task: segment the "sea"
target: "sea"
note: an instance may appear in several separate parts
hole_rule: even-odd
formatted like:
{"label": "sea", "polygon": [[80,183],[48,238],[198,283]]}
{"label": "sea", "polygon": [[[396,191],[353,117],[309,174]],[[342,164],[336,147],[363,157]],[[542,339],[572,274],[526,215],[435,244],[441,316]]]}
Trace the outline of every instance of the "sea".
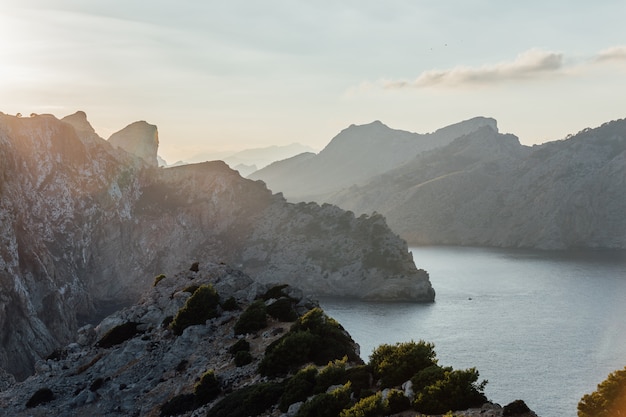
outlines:
{"label": "sea", "polygon": [[546,251],[459,247],[412,247],[411,251],[417,267],[427,270],[436,293],[436,301],[431,304],[374,302],[326,298],[319,302],[328,315],[338,320],[360,346],[361,357],[367,361],[374,348],[382,344],[424,340],[434,344],[439,364],[457,369],[477,368],[481,379],[489,380],[484,392],[490,400],[503,406],[520,398],[541,417],[576,417],[578,403],[584,394],[593,392],[609,373],[626,367],[626,251]]}

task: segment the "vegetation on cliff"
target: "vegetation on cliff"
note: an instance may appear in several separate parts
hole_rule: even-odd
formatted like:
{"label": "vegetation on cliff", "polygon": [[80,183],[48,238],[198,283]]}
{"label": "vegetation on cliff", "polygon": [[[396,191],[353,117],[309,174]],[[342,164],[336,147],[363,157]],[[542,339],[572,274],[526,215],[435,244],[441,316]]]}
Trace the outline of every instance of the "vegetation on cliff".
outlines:
{"label": "vegetation on cliff", "polygon": [[578,417],[613,417],[626,415],[626,366],[624,369],[615,371],[608,375],[607,379],[600,383],[597,388],[593,393],[584,395],[581,399],[578,405]]}

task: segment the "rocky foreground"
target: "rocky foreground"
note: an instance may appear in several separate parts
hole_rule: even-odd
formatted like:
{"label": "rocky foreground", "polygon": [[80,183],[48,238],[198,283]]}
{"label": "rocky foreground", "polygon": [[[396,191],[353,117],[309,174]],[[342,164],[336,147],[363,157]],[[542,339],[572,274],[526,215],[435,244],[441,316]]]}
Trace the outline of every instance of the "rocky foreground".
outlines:
{"label": "rocky foreground", "polygon": [[[359,398],[371,398],[382,405],[386,398],[395,398],[395,410],[387,409],[386,415],[413,416],[417,412],[408,410],[409,399],[416,396],[410,381],[390,390],[381,391],[377,375],[361,361],[357,345],[338,323],[325,316],[314,301],[303,296],[300,291],[288,286],[260,284],[242,272],[223,264],[195,264],[190,269],[171,276],[159,275],[138,303],[108,316],[98,326],[86,325],[79,330],[74,342],[50,354],[48,358],[37,362],[35,374],[19,384],[8,374],[0,375],[0,415],[7,416],[201,416],[300,416],[333,414],[314,414],[316,409],[329,413],[327,406],[337,399],[345,402],[334,415],[352,416]],[[461,416],[535,416],[522,401],[503,407],[489,402],[455,414]],[[314,387],[293,389],[302,374]],[[307,341],[303,344],[294,343],[296,333]]]}

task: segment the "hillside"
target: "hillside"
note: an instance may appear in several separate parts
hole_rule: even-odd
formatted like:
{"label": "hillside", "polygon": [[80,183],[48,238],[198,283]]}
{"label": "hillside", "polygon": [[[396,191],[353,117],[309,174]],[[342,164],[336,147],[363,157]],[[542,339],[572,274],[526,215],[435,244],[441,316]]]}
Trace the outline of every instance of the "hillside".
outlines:
{"label": "hillside", "polygon": [[200,262],[190,268],[169,276],[160,276],[146,289],[138,302],[107,317],[96,326],[88,325],[81,328],[75,341],[56,350],[36,364],[36,373],[20,384],[0,374],[0,409],[4,415],[18,416],[204,416],[215,417],[286,416],[307,417],[311,416],[404,415],[419,411],[441,414],[442,410],[464,410],[455,414],[470,417],[535,416],[521,400],[504,407],[488,402],[482,391],[477,370],[455,370],[438,364],[432,344],[410,342],[394,347],[385,344],[373,352],[367,366],[361,358],[358,346],[340,324],[325,314],[315,302],[294,287],[262,285],[240,271],[222,264]]}
{"label": "hillside", "polygon": [[422,154],[410,162],[375,179],[369,183],[339,192],[326,200],[357,213],[377,211],[385,215],[390,226],[413,244],[475,245],[505,247],[527,247],[545,249],[590,248],[622,249],[626,246],[626,120],[618,120],[594,129],[587,129],[567,139],[530,147],[520,145],[516,137],[485,128],[457,139],[449,145]]}
{"label": "hillside", "polygon": [[484,126],[491,126],[495,128],[495,120],[479,117],[446,127],[429,134],[420,134],[391,129],[379,121],[359,126],[353,125],[342,131],[317,155],[307,154],[276,162],[250,175],[250,179],[262,179],[273,192],[282,192],[289,201],[325,201],[326,196],[349,186],[366,183],[369,179],[408,162],[421,152],[448,144],[456,138]]}
{"label": "hillside", "polygon": [[[392,233],[381,216],[355,216],[332,205],[289,204],[279,195],[274,195],[260,182],[248,181],[219,161],[164,169],[156,167],[157,128],[146,123],[132,124],[115,135],[123,147],[116,147],[96,134],[82,112],[59,120],[49,114],[23,118],[0,114],[0,311],[1,339],[0,366],[21,379],[31,373],[35,362],[69,340],[79,326],[135,301],[154,275],[171,273],[202,258],[235,265],[262,281],[294,284],[311,294],[391,300],[433,301],[435,295],[426,272],[417,269],[404,241]],[[142,150],[139,155],[129,154],[124,147]]]}

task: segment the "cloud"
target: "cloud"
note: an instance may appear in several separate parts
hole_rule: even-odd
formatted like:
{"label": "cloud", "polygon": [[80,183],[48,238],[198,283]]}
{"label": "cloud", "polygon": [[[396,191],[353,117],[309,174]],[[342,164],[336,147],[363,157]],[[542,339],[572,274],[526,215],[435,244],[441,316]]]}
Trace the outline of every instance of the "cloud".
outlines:
{"label": "cloud", "polygon": [[531,49],[518,55],[515,60],[479,67],[469,67],[461,66],[445,70],[431,70],[422,72],[417,78],[411,81],[403,80],[391,80],[381,81],[383,88],[387,89],[420,88],[436,86],[457,86],[494,83],[512,80],[534,79],[557,71],[563,67],[563,54],[537,49]]}
{"label": "cloud", "polygon": [[618,61],[626,61],[626,46],[615,46],[603,50],[598,53],[595,58],[595,62]]}

